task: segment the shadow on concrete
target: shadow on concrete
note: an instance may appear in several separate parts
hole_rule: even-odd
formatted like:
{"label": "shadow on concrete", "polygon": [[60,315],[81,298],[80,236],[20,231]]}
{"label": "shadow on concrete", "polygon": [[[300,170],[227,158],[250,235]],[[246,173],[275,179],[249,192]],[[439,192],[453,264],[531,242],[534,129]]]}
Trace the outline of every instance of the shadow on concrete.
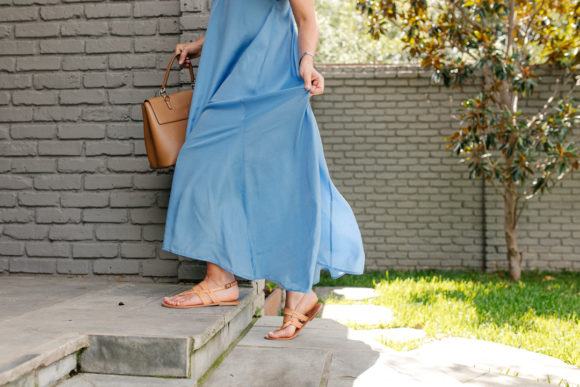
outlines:
{"label": "shadow on concrete", "polygon": [[334,320],[315,318],[293,340],[269,340],[264,338],[268,332],[280,326],[282,322],[282,316],[265,316],[260,318],[248,333],[209,376],[203,386],[326,386],[352,386],[357,378],[375,364],[380,355],[378,348],[383,345],[376,341],[376,347],[354,336],[352,330]]}

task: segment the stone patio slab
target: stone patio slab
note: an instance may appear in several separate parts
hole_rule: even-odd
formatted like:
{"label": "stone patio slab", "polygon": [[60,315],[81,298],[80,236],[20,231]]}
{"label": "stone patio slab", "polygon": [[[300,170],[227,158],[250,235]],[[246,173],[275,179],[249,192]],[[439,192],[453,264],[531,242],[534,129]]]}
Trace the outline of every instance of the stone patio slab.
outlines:
{"label": "stone patio slab", "polygon": [[[321,329],[325,330],[334,329],[345,330],[345,325],[338,323],[334,320],[330,319],[326,319],[320,318],[320,314],[308,323],[308,329]],[[264,327],[277,328],[281,326],[282,322],[282,316],[263,316],[255,322],[254,326],[259,327]]]}
{"label": "stone patio slab", "polygon": [[285,386],[319,387],[324,367],[326,351],[313,349],[291,348],[258,348],[243,346],[237,346],[203,384],[208,387],[245,386],[260,387]]}
{"label": "stone patio slab", "polygon": [[508,369],[511,375],[518,374],[518,378],[544,382],[549,380],[553,383],[565,385],[568,383],[572,386],[580,385],[580,369],[553,357],[488,341],[463,338],[447,338],[430,342],[411,352],[421,363],[431,365],[435,367],[441,367],[447,364],[459,364],[486,370],[490,370],[492,374],[504,374]]}
{"label": "stone patio slab", "polygon": [[291,340],[269,340],[264,338],[272,328],[268,327],[254,326],[242,340],[237,344],[240,346],[254,346],[280,348],[306,348],[315,349],[338,350],[367,351],[371,349],[369,345],[361,341],[348,339],[348,328],[344,327],[344,330],[333,329],[328,331],[317,329],[308,329],[312,323],[312,321],[297,337]]}

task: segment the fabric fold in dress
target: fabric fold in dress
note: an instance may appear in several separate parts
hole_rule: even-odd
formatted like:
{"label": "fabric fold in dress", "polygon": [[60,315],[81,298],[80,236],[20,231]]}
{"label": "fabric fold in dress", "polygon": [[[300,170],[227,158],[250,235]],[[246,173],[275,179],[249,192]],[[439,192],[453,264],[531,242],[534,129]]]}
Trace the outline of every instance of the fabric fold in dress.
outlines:
{"label": "fabric fold in dress", "polygon": [[320,269],[328,270],[333,278],[349,273],[361,274],[364,267],[364,253],[361,235],[352,209],[331,181],[324,155],[318,127],[310,105],[310,93],[299,74],[298,41],[289,0],[213,0],[195,87],[185,141],[179,153],[175,166],[164,233],[163,249],[185,257],[214,263],[239,276],[248,279],[266,279],[276,282],[288,290],[306,292],[319,281]]}

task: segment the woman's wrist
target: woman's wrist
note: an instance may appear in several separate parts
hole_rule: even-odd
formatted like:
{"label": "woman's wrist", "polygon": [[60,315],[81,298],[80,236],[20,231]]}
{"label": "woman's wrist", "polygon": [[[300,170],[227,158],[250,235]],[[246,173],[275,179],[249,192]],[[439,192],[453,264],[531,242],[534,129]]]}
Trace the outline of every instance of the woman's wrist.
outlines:
{"label": "woman's wrist", "polygon": [[306,60],[310,60],[310,64],[311,62],[313,65],[314,59],[314,53],[310,51],[304,51],[301,55],[299,59],[299,63],[301,63],[306,57]]}
{"label": "woman's wrist", "polygon": [[191,42],[193,45],[194,43],[196,47],[201,48],[202,48],[204,43],[205,37],[205,35],[200,38],[196,40]]}
{"label": "woman's wrist", "polygon": [[304,55],[300,60],[299,62],[299,66],[305,64],[313,66],[314,64],[314,59],[312,56],[308,55]]}

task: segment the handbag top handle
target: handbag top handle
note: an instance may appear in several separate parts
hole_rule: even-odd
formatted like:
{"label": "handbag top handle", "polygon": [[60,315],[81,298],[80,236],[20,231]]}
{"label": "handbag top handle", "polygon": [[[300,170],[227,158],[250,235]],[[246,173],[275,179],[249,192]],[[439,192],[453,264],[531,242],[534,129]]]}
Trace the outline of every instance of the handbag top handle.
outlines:
{"label": "handbag top handle", "polygon": [[[167,67],[162,85],[160,91],[160,95],[167,95],[165,88],[171,68],[172,64],[179,54],[174,54],[169,62],[168,66]],[[195,83],[195,79],[193,71],[191,64],[188,68],[189,70],[191,82],[192,90],[194,87]]]}

